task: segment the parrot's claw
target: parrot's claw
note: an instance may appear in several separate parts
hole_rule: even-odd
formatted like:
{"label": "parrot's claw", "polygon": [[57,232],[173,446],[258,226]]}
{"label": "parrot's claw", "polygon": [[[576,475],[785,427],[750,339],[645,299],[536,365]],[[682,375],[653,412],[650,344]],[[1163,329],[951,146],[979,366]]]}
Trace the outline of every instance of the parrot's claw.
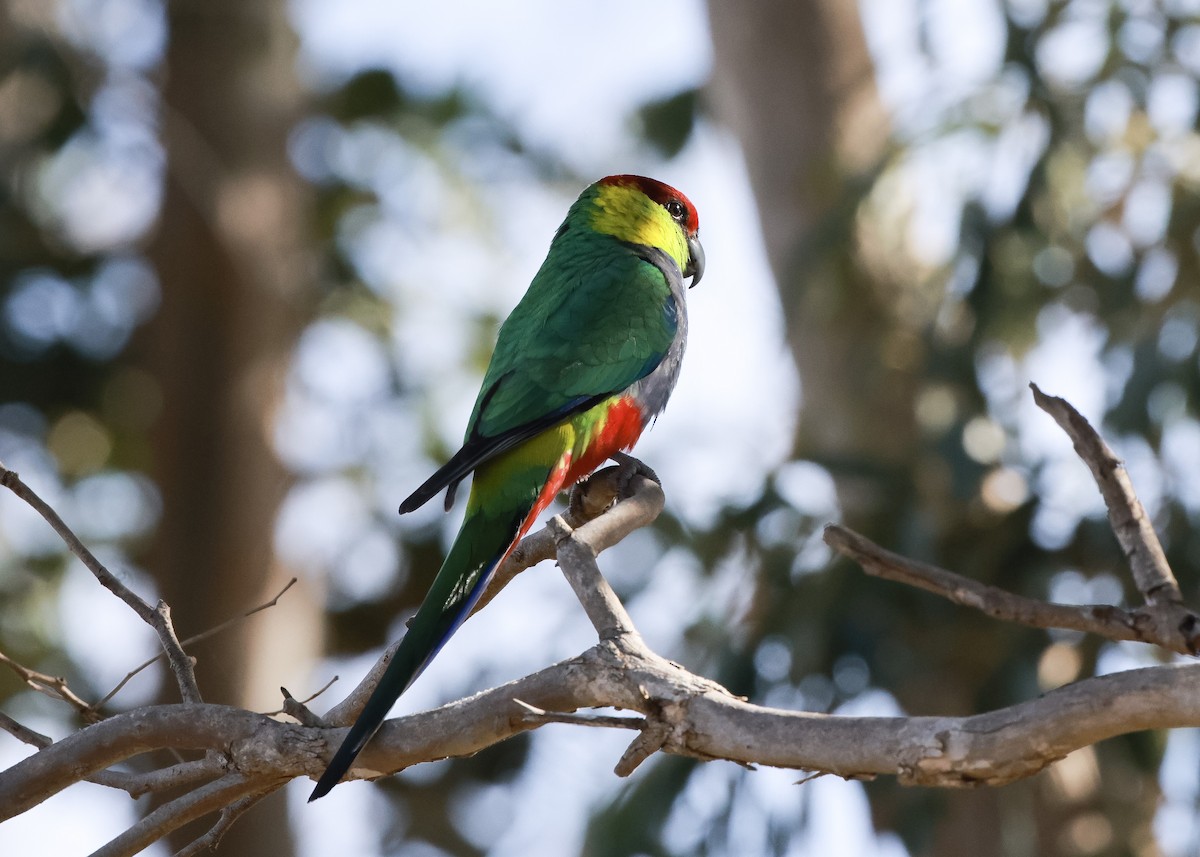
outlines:
{"label": "parrot's claw", "polygon": [[635,476],[642,476],[656,483],[661,487],[662,482],[654,470],[640,460],[626,453],[617,451],[610,458],[619,465],[618,482],[618,497],[623,498],[629,496],[629,488]]}
{"label": "parrot's claw", "polygon": [[598,492],[596,478],[602,471],[576,484],[571,490],[568,497],[568,507],[565,520],[573,526],[577,526],[596,517],[604,512],[617,498],[608,491]]}
{"label": "parrot's claw", "polygon": [[579,526],[603,513],[618,502],[631,496],[634,480],[638,477],[644,477],[662,485],[657,474],[640,460],[622,452],[617,452],[610,457],[616,464],[597,471],[588,478],[574,486],[570,491],[566,519],[573,526]]}

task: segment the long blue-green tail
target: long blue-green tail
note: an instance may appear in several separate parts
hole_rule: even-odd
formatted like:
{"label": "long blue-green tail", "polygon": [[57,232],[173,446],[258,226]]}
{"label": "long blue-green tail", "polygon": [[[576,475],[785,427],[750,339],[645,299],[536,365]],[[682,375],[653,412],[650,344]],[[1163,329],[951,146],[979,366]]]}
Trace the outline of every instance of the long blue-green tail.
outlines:
{"label": "long blue-green tail", "polygon": [[359,716],[310,795],[309,802],[324,796],[341,780],[363,748],[382,724],[393,704],[412,683],[469,615],[499,562],[506,554],[530,508],[499,521],[482,513],[470,511],[444,563],[395,654]]}

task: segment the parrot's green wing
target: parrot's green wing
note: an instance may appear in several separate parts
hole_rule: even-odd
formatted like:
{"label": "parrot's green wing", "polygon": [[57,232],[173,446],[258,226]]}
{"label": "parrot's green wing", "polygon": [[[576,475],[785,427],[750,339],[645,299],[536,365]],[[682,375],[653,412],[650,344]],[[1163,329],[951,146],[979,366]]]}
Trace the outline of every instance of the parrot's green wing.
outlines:
{"label": "parrot's green wing", "polygon": [[[683,278],[678,268],[663,251],[608,240],[595,249],[568,245],[563,254],[572,264],[558,266],[554,257],[548,258],[524,297],[500,330],[497,346],[474,409],[462,449],[400,505],[401,514],[419,507],[446,486],[448,508],[458,482],[482,463],[576,413],[586,410],[622,391],[652,372],[667,354],[678,328],[679,308],[671,292],[674,279],[677,293]],[[596,258],[601,252],[610,259],[602,263]]]}

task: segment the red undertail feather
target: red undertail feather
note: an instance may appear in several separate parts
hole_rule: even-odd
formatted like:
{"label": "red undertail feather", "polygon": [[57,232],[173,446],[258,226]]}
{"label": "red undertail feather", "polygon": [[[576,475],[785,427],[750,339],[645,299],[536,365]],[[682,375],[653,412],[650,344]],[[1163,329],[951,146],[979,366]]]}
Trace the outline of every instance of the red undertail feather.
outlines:
{"label": "red undertail feather", "polygon": [[567,478],[571,463],[571,453],[565,453],[549,476],[529,513],[521,525],[516,537],[498,564],[502,563],[514,546],[518,544],[544,509],[548,506],[567,485]]}

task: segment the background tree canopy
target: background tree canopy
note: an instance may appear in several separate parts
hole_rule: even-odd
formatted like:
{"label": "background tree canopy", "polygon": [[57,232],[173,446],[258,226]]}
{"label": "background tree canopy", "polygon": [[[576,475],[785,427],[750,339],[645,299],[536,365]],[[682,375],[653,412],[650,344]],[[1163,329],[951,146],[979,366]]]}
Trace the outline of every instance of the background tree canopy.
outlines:
{"label": "background tree canopy", "polygon": [[[840,519],[890,548],[1030,596],[1080,604],[1135,599],[1089,475],[1025,390],[1029,380],[1070,400],[1102,429],[1128,467],[1188,598],[1195,600],[1200,559],[1200,5],[1194,1],[759,2],[751,4],[440,4],[425,11],[387,3],[256,0],[11,0],[0,8],[0,459],[44,495],[130,584],[168,599],[184,636],[269,599],[293,573],[302,581],[275,609],[195,649],[207,699],[270,711],[281,683],[302,697],[336,673],[353,684],[420,601],[458,521],[433,505],[400,520],[395,505],[456,448],[499,323],[525,288],[570,200],[598,175],[650,173],[684,190],[699,207],[710,271],[689,298],[693,332],[677,395],[638,453],[663,477],[668,512],[601,562],[653,649],[761,704],[837,713],[965,714],[1009,704],[1076,679],[1159,660],[1147,647],[1005,626],[833,561],[819,538],[823,523]],[[303,782],[246,815],[221,846],[225,854],[750,855],[770,854],[1185,855],[1200,850],[1200,738],[1194,730],[1125,736],[1075,753],[1042,775],[1001,789],[947,792],[821,779],[795,787],[796,773],[656,756],[627,781],[610,773],[628,737],[549,727],[468,758],[425,765],[374,784],[347,784],[309,808]],[[153,637],[93,583],[26,507],[0,495],[0,652],[100,698],[155,649]],[[526,573],[460,633],[397,710],[425,708],[523,674],[585,648],[592,632],[557,574]],[[95,849],[147,807],[85,783],[0,829],[0,844],[68,855]],[[54,737],[72,729],[71,714],[0,671],[0,703],[14,718]],[[106,704],[117,712],[171,693],[162,673],[146,671]],[[0,739],[5,767],[29,752],[13,739]]]}

